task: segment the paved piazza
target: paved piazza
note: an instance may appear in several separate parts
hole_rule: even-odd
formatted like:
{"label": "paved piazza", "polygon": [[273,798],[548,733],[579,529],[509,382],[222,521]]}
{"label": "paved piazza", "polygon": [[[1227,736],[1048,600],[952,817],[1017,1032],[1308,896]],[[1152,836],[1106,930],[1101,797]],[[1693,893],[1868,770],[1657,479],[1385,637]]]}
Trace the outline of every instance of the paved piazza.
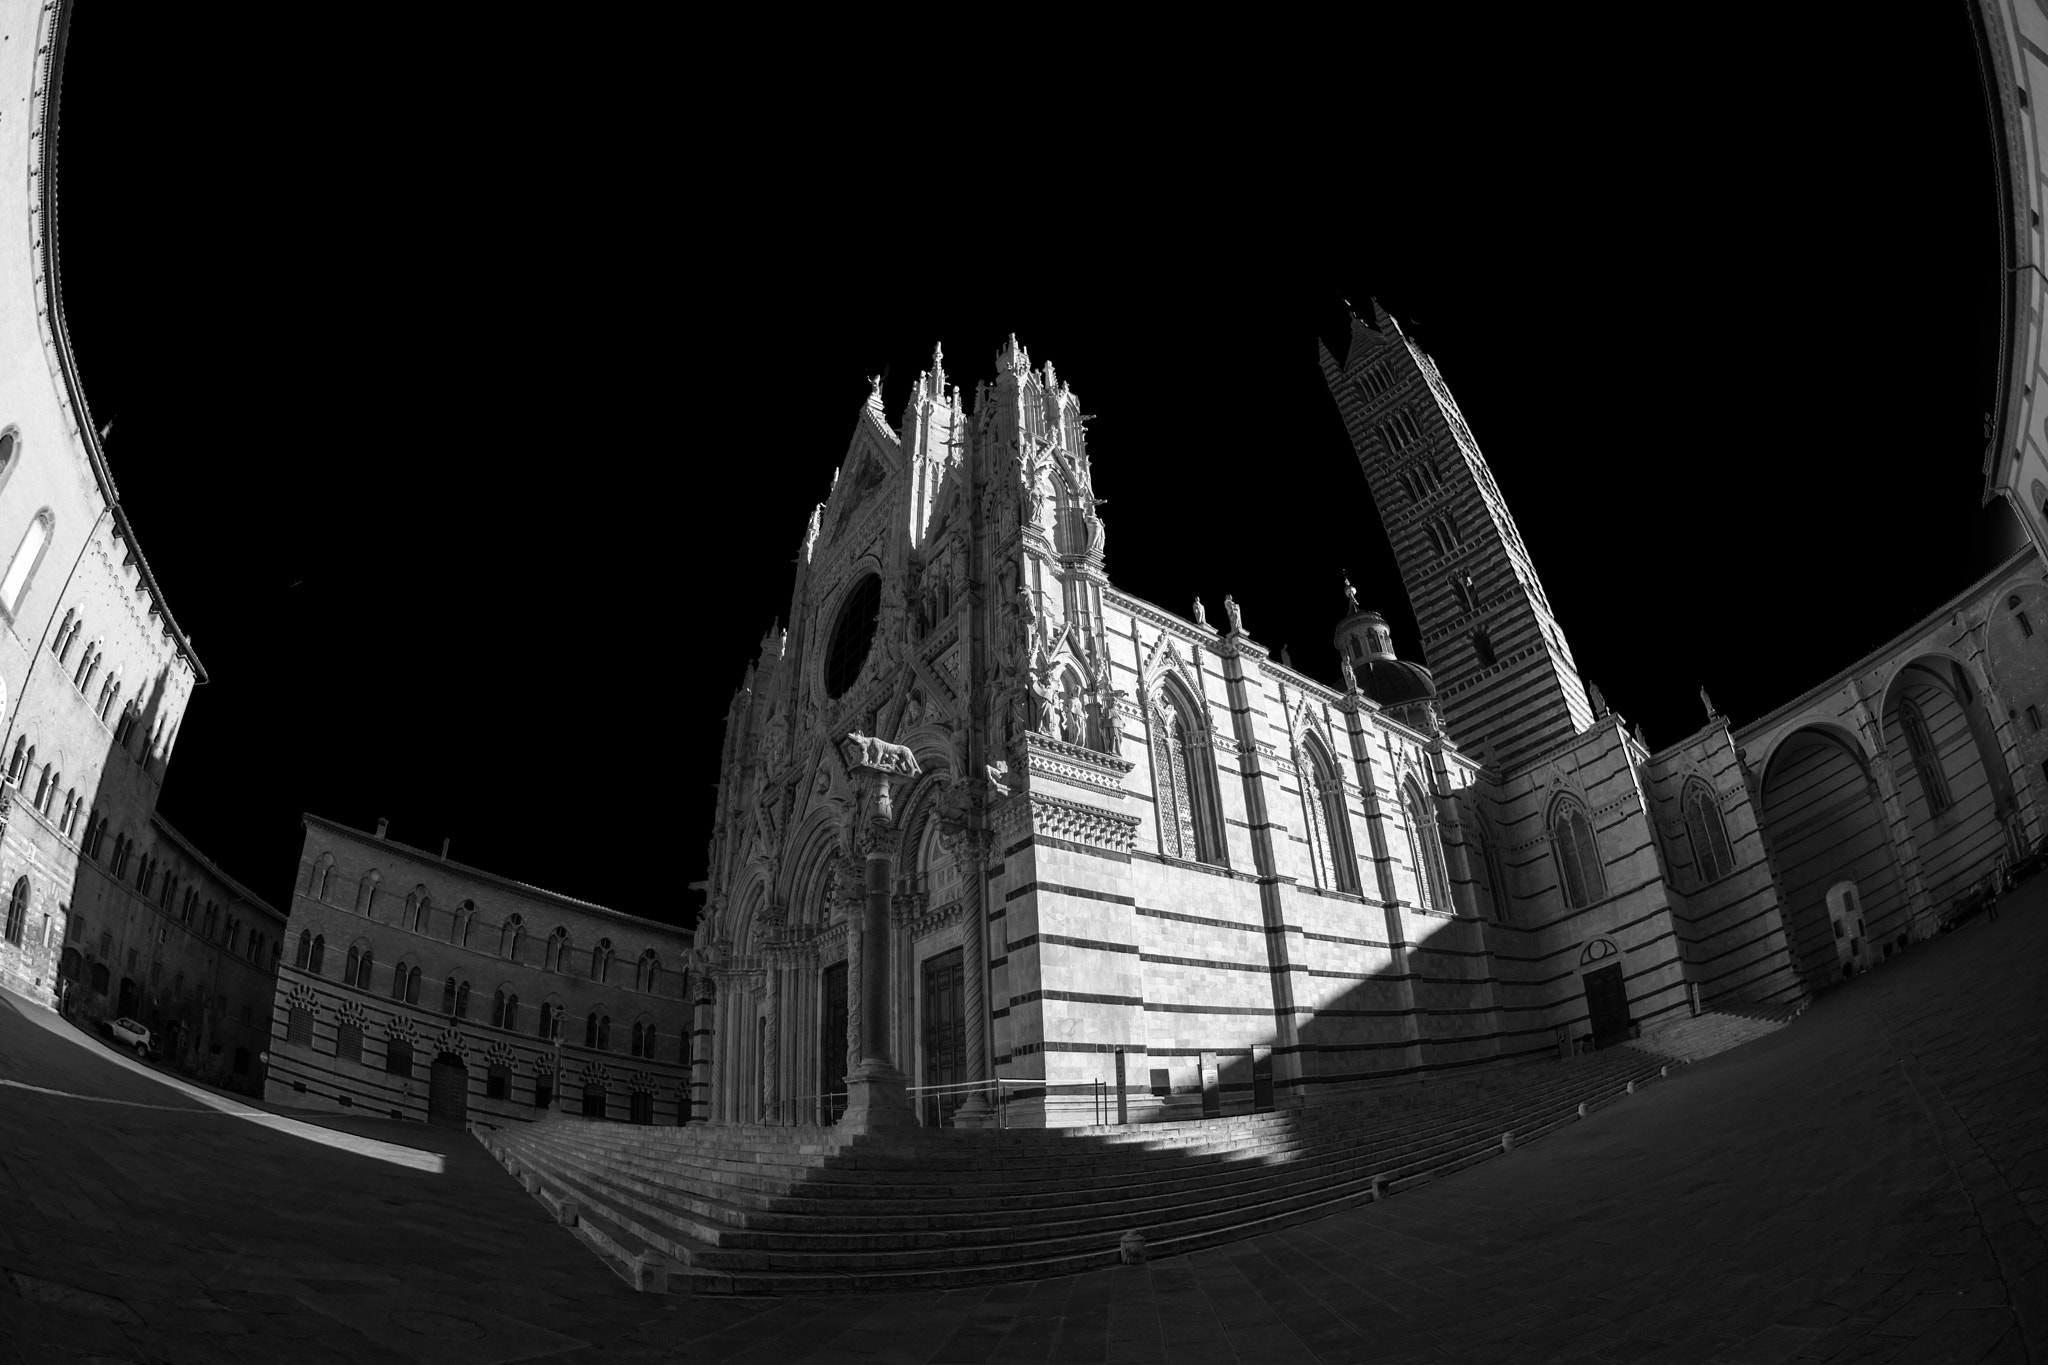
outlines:
{"label": "paved piazza", "polygon": [[1199,1255],[1057,1280],[988,1289],[856,1299],[655,1299],[628,1291],[465,1135],[386,1121],[293,1118],[171,1083],[11,997],[0,1011],[0,1365],[77,1361],[369,1362],[636,1361],[1777,1361],[2003,1362],[2048,1359],[2048,1103],[2038,971],[2048,956],[2048,876],[2009,896],[1999,923],[1976,922],[1822,998],[1802,1019],[1775,1035],[1707,1061],[1556,1135],[1391,1201]]}

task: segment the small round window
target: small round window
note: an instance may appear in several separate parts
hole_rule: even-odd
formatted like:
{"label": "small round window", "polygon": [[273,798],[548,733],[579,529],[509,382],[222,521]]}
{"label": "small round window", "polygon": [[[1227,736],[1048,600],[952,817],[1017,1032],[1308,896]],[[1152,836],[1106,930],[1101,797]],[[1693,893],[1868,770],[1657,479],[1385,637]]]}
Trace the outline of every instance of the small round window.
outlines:
{"label": "small round window", "polygon": [[835,699],[844,694],[856,679],[869,651],[877,628],[882,584],[878,575],[870,574],[853,587],[844,598],[830,636],[825,657],[824,681],[828,697]]}

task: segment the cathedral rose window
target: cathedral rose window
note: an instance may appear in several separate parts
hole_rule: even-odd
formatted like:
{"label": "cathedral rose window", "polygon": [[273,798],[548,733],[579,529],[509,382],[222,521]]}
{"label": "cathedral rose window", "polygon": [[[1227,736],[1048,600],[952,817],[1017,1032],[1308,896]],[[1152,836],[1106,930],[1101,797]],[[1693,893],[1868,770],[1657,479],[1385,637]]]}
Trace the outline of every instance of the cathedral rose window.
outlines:
{"label": "cathedral rose window", "polygon": [[824,682],[828,697],[835,699],[844,694],[856,679],[867,656],[877,628],[881,590],[880,576],[870,574],[850,590],[841,606],[830,636],[824,662]]}

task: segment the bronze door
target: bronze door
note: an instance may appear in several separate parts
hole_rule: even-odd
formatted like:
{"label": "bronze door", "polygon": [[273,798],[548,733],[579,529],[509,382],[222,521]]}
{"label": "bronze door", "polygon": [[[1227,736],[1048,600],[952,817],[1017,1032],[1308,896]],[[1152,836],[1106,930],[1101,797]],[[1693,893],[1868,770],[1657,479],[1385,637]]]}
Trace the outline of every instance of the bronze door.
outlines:
{"label": "bronze door", "polygon": [[840,962],[825,969],[822,975],[822,997],[819,1066],[820,1122],[829,1125],[836,1122],[846,1107],[848,976],[847,963]]}
{"label": "bronze door", "polygon": [[[947,1086],[966,1080],[966,1016],[965,1012],[963,954],[957,948],[927,960],[923,965],[924,1027],[924,1085]],[[924,1097],[924,1121],[927,1126],[946,1126],[965,1098],[964,1092],[944,1091]]]}

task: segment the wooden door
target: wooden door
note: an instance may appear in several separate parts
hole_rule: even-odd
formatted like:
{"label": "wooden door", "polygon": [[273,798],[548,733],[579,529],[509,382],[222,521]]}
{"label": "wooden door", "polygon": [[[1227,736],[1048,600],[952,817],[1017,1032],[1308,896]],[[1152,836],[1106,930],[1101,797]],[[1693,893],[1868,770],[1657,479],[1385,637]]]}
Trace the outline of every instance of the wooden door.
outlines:
{"label": "wooden door", "polygon": [[1584,978],[1584,988],[1587,1002],[1590,1026],[1596,1049],[1627,1040],[1632,1024],[1621,968],[1618,964],[1588,972]]}
{"label": "wooden door", "polygon": [[467,1071],[461,1060],[449,1053],[441,1053],[430,1068],[429,1122],[459,1129],[466,1125]]}

